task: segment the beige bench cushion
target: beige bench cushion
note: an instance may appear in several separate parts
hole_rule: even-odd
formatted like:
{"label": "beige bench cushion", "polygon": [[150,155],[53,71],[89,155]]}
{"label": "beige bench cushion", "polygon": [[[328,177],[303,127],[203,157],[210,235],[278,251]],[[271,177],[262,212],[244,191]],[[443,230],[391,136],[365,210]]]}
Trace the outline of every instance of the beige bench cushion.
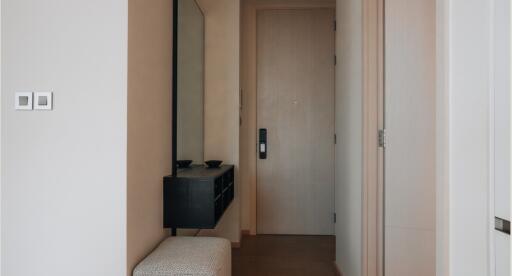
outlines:
{"label": "beige bench cushion", "polygon": [[170,237],[164,241],[147,257],[135,268],[133,275],[136,276],[231,276],[231,247],[229,241],[221,238],[203,237]]}

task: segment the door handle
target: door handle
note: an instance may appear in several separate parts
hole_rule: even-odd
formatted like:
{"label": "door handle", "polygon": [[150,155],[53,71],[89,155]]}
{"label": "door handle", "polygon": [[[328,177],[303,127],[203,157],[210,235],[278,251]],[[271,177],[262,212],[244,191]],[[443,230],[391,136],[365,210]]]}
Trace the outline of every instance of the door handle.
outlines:
{"label": "door handle", "polygon": [[263,128],[260,128],[259,131],[259,146],[258,144],[259,158],[262,159],[267,159],[267,154],[268,150],[267,143],[267,129]]}

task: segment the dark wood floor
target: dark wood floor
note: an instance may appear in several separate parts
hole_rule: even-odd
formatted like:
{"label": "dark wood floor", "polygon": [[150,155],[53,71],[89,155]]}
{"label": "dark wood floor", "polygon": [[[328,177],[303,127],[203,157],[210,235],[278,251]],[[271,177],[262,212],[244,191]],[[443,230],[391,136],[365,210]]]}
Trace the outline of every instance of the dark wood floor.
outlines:
{"label": "dark wood floor", "polygon": [[242,244],[241,248],[233,249],[232,255],[233,269],[233,276],[286,276],[290,275],[297,276],[337,276],[334,264],[335,254],[335,238],[332,236],[288,236],[266,235],[259,235],[257,236],[244,236],[242,240]]}

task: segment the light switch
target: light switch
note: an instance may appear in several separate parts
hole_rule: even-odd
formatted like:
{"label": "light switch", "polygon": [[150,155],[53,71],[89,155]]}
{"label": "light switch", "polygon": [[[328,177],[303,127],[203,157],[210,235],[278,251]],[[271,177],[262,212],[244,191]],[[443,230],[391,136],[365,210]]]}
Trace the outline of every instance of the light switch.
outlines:
{"label": "light switch", "polygon": [[15,93],[15,109],[18,110],[32,110],[33,108],[33,93],[31,92],[19,92]]}
{"label": "light switch", "polygon": [[34,95],[34,109],[37,110],[52,110],[53,108],[53,93],[51,92],[36,92]]}
{"label": "light switch", "polygon": [[29,102],[29,97],[27,96],[20,96],[19,99],[19,105],[22,106],[28,106]]}
{"label": "light switch", "polygon": [[38,99],[38,105],[41,106],[46,106],[48,105],[48,101],[47,97],[41,96],[39,96]]}

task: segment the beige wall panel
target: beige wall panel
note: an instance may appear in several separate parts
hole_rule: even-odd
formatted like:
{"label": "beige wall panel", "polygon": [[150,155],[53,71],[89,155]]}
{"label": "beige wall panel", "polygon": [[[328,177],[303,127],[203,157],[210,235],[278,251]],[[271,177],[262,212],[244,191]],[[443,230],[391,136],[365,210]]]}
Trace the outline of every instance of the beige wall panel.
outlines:
{"label": "beige wall panel", "polygon": [[166,232],[162,227],[162,177],[170,173],[171,169],[171,100],[172,20],[172,0],[129,0],[128,77],[128,140],[127,183],[128,195],[127,210],[128,214],[127,223],[127,271],[130,276],[135,265],[142,259],[166,236]]}
{"label": "beige wall panel", "polygon": [[[240,0],[200,0],[199,3],[205,15],[205,27],[206,35],[205,46],[206,50],[205,57],[205,129],[204,154],[205,160],[214,159],[222,160],[227,164],[234,164],[236,168],[236,177],[238,177],[239,149],[239,85],[240,15]],[[202,230],[200,235],[217,236],[222,236],[234,242],[240,242],[240,212],[239,208],[240,200],[240,187],[238,179],[236,179],[235,194],[235,199],[222,218],[215,230]]]}
{"label": "beige wall panel", "polygon": [[[428,0],[387,0],[386,5],[386,38],[385,43],[386,57],[385,118],[387,141],[385,156],[385,261],[386,275],[407,276],[415,268],[415,275],[422,276],[435,275],[435,246],[425,246],[410,248],[404,246],[404,242],[422,239],[425,244],[435,244],[436,178],[435,162],[436,138],[436,129],[435,62],[436,58],[435,45],[435,2]],[[398,256],[408,256],[408,258],[395,258]]]}

